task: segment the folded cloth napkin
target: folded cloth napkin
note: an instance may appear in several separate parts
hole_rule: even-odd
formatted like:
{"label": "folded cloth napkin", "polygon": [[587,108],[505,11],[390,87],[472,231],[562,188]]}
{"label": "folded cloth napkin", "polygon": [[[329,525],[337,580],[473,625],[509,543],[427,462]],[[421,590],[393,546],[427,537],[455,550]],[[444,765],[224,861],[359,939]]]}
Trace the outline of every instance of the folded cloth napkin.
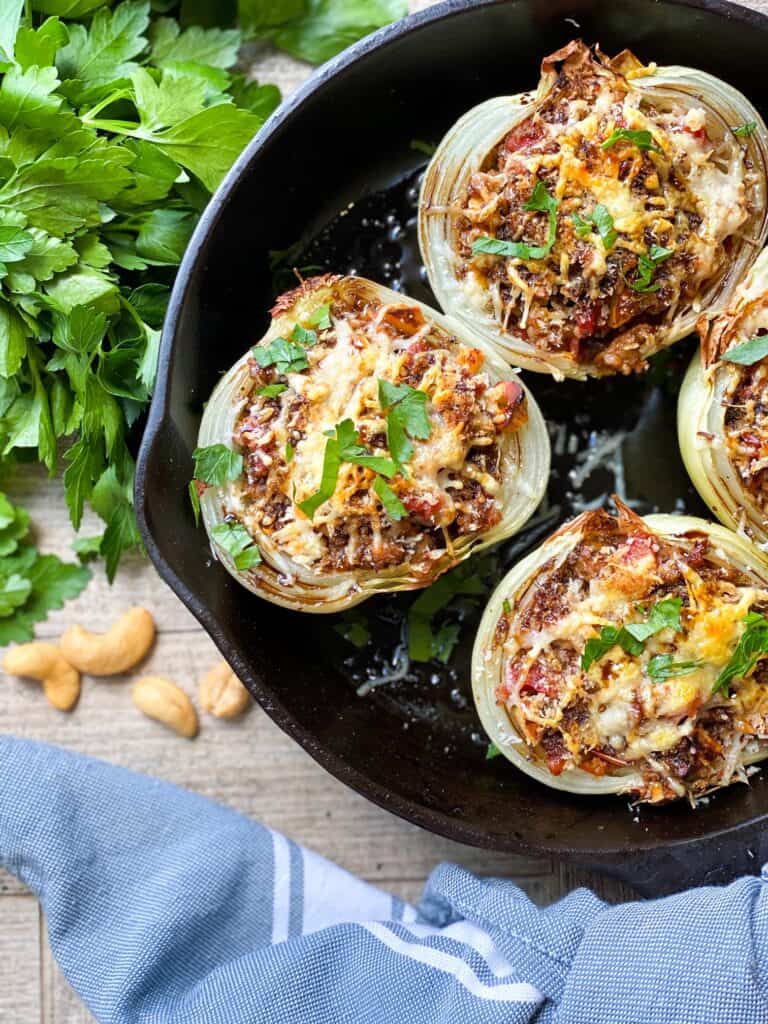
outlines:
{"label": "folded cloth napkin", "polygon": [[48,746],[0,737],[0,862],[37,893],[46,914],[53,953],[72,984],[101,1024],[487,1024],[756,1024],[768,1021],[768,885],[759,878],[744,878],[726,888],[699,889],[657,901],[608,907],[587,890],[579,890],[547,909],[539,909],[510,881],[481,879],[456,866],[444,865],[433,871],[418,909],[371,887],[282,836],[226,808],[168,784]]}

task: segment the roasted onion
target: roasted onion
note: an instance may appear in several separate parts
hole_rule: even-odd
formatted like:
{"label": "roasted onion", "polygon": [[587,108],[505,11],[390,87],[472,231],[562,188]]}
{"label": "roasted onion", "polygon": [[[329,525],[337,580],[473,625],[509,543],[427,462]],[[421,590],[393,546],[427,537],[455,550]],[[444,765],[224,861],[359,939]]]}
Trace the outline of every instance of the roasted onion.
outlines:
{"label": "roasted onion", "polygon": [[[315,277],[277,301],[269,331],[222,377],[207,405],[199,433],[199,446],[225,445],[243,455],[243,473],[227,484],[206,487],[201,498],[203,518],[215,552],[232,575],[249,590],[274,603],[306,612],[332,612],[349,608],[375,593],[422,588],[476,551],[515,533],[529,518],[543,495],[549,471],[549,440],[544,422],[532,395],[496,354],[456,340],[455,326],[429,307],[359,277]],[[216,534],[224,522],[245,530],[260,552],[261,562],[241,570]]]}
{"label": "roasted onion", "polygon": [[446,314],[471,328],[513,365],[562,377],[584,378],[645,369],[647,357],[692,332],[699,313],[722,310],[764,244],[767,234],[768,132],[758,112],[741,93],[708,73],[683,67],[644,67],[627,50],[611,60],[575,41],[544,60],[537,92],[491,99],[468,111],[444,137],[426,171],[420,197],[419,232],[421,251],[433,291]]}
{"label": "roasted onion", "polygon": [[768,336],[768,250],[764,250],[735,293],[726,311],[711,321],[704,318],[700,321],[701,349],[693,358],[681,389],[678,406],[678,429],[681,452],[688,472],[702,498],[724,525],[744,532],[763,547],[768,543],[768,356],[759,356],[760,344],[744,350],[745,343]]}
{"label": "roasted onion", "polygon": [[748,627],[768,631],[768,621],[749,626],[750,612],[758,619],[768,608],[768,561],[745,539],[719,525],[692,517],[661,514],[640,518],[618,502],[618,519],[601,511],[588,511],[564,526],[508,573],[491,596],[479,627],[472,660],[473,695],[483,727],[501,754],[519,769],[547,786],[583,795],[629,793],[644,801],[656,802],[686,796],[693,800],[733,781],[746,779],[745,766],[768,756],[768,678],[761,659],[741,668],[746,679],[724,673]]}

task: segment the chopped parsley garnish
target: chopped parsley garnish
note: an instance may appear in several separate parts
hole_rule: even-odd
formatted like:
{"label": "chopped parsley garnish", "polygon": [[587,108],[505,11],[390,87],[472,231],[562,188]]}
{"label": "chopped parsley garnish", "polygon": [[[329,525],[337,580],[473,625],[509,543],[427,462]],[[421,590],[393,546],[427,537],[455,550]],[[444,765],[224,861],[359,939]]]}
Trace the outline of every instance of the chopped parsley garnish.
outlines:
{"label": "chopped parsley garnish", "polygon": [[193,458],[195,463],[194,478],[210,485],[219,486],[240,476],[243,470],[243,460],[241,455],[223,444],[219,443],[210,446],[196,449],[193,453]]}
{"label": "chopped parsley garnish", "polygon": [[266,397],[270,398],[278,396],[287,390],[287,385],[281,383],[277,383],[264,386],[256,391],[256,395],[260,397]]}
{"label": "chopped parsley garnish", "polygon": [[259,549],[246,529],[241,523],[225,521],[214,526],[211,531],[211,535],[218,546],[232,557],[235,566],[238,570],[243,571],[253,568],[261,562],[261,557]]}
{"label": "chopped parsley garnish", "polygon": [[398,521],[407,515],[407,510],[393,490],[389,487],[384,478],[380,476],[376,476],[373,486],[375,492],[381,501],[385,511],[392,520]]}
{"label": "chopped parsley garnish", "polygon": [[490,742],[488,745],[485,756],[485,760],[491,760],[501,755],[501,752],[497,745],[493,742]]}
{"label": "chopped parsley garnish", "polygon": [[727,695],[731,681],[735,679],[743,679],[751,672],[763,655],[768,654],[768,621],[761,614],[750,611],[745,618],[745,629],[728,663],[720,673],[713,688],[713,694],[720,693]]}
{"label": "chopped parsley garnish", "polygon": [[318,340],[316,332],[313,330],[305,328],[297,323],[293,328],[291,333],[290,340],[295,343],[303,345],[305,347],[310,347],[316,344]]}
{"label": "chopped parsley garnish", "polygon": [[430,157],[433,156],[437,149],[437,144],[420,139],[411,139],[409,145],[411,150],[418,152]]}
{"label": "chopped parsley garnish", "polygon": [[584,218],[575,213],[571,216],[577,236],[584,239],[592,232],[593,228],[597,230],[606,251],[610,250],[616,242],[618,235],[614,228],[613,217],[603,204],[597,204],[591,213]]}
{"label": "chopped parsley garnish", "polygon": [[409,655],[412,661],[427,662],[437,658],[444,663],[448,661],[459,635],[458,629],[447,634],[443,626],[436,630],[434,623],[436,617],[456,596],[476,596],[484,594],[487,588],[472,566],[463,565],[442,576],[427,589],[423,591],[410,607],[408,614]]}
{"label": "chopped parsley garnish", "polygon": [[556,237],[558,200],[548,193],[542,180],[537,180],[530,200],[524,204],[524,209],[549,213],[549,232],[547,244],[540,246],[534,246],[524,242],[506,241],[486,236],[477,239],[473,245],[473,255],[481,253],[511,257],[523,260],[543,259],[551,252]]}
{"label": "chopped parsley garnish", "polygon": [[193,480],[189,482],[188,489],[189,498],[193,513],[195,524],[195,526],[199,526],[201,509],[200,506],[200,496],[196,481]]}
{"label": "chopped parsley garnish", "polygon": [[414,449],[410,438],[425,440],[430,436],[431,430],[427,408],[428,397],[426,393],[405,384],[396,384],[380,379],[378,383],[379,404],[386,415],[386,428],[387,444],[393,460],[401,467],[411,459]]}
{"label": "chopped parsley garnish", "polygon": [[502,607],[504,614],[511,614],[511,605],[508,599],[505,598],[503,602]]}
{"label": "chopped parsley garnish", "polygon": [[364,648],[370,642],[370,632],[366,618],[360,612],[354,611],[343,614],[341,621],[334,626],[335,631],[354,646],[360,649]]}
{"label": "chopped parsley garnish", "polygon": [[331,304],[323,304],[316,309],[310,316],[307,321],[311,327],[315,327],[321,330],[329,329],[332,325],[330,317]]}
{"label": "chopped parsley garnish", "polygon": [[652,283],[657,267],[672,255],[672,250],[655,244],[650,247],[647,255],[641,254],[638,258],[638,277],[629,284],[636,292],[647,293],[658,291],[661,286],[660,283]]}
{"label": "chopped parsley garnish", "polygon": [[336,425],[336,429],[324,432],[329,439],[326,444],[323,462],[320,487],[311,497],[299,503],[299,507],[311,520],[319,507],[333,496],[337,483],[339,470],[343,462],[352,463],[372,469],[376,473],[389,479],[397,473],[397,467],[393,461],[385,457],[370,455],[364,447],[359,444],[359,434],[350,418]]}
{"label": "chopped parsley garnish", "polygon": [[751,365],[768,355],[768,334],[757,336],[747,341],[733,347],[722,356],[722,360],[743,365]]}
{"label": "chopped parsley garnish", "polygon": [[682,604],[681,598],[670,598],[658,602],[651,610],[646,622],[629,624],[620,627],[614,626],[606,626],[602,627],[599,637],[587,640],[581,661],[581,669],[587,671],[593,663],[601,659],[613,647],[618,645],[627,653],[633,656],[641,654],[644,649],[644,644],[647,639],[666,628],[670,628],[677,632],[681,631],[680,615]]}
{"label": "chopped parsley garnish", "polygon": [[733,128],[734,135],[741,138],[748,138],[754,133],[757,127],[757,123],[753,121],[750,121]]}
{"label": "chopped parsley garnish", "polygon": [[263,368],[274,366],[280,374],[299,372],[308,369],[309,365],[305,349],[302,345],[283,338],[276,338],[268,346],[257,345],[252,349],[252,353],[259,366]]}
{"label": "chopped parsley garnish", "polygon": [[616,143],[622,140],[631,142],[641,150],[646,151],[650,150],[661,153],[661,148],[656,144],[650,131],[646,130],[634,130],[622,128],[616,128],[610,135],[601,145],[602,150],[606,150],[612,148]]}
{"label": "chopped parsley garnish", "polygon": [[662,682],[669,679],[693,673],[703,664],[703,660],[693,660],[678,662],[674,662],[672,654],[659,654],[650,659],[647,670],[651,679],[657,682]]}
{"label": "chopped parsley garnish", "polygon": [[285,461],[288,465],[292,461],[295,451],[293,446],[288,441],[285,446]]}

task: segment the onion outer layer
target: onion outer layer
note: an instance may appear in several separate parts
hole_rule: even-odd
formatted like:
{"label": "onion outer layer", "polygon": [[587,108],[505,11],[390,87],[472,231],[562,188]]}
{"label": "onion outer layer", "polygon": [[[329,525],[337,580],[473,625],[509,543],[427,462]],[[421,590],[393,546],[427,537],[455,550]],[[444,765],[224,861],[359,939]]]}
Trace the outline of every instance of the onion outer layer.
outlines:
{"label": "onion outer layer", "polygon": [[[493,592],[479,625],[472,656],[472,681],[473,695],[480,720],[489,738],[511,763],[537,781],[552,788],[582,795],[603,795],[616,794],[640,788],[643,775],[637,771],[597,777],[581,769],[566,770],[559,776],[553,775],[544,764],[534,761],[529,747],[517,731],[505,708],[496,702],[496,689],[501,679],[504,659],[501,647],[492,645],[497,625],[503,613],[503,602],[508,599],[514,611],[517,595],[525,591],[541,567],[551,559],[568,553],[581,539],[581,524],[588,513],[584,513],[561,528],[539,547],[512,568]],[[707,533],[714,549],[721,549],[733,564],[754,577],[761,587],[768,588],[768,560],[746,539],[721,526],[696,517],[663,514],[645,516],[643,521],[652,530],[669,540],[691,531]],[[744,764],[756,762],[768,756],[767,748],[743,760]]]}
{"label": "onion outer layer", "polygon": [[677,420],[680,449],[687,471],[700,496],[723,524],[734,530],[745,531],[761,546],[768,543],[768,532],[765,513],[745,486],[725,447],[724,398],[737,380],[742,368],[720,359],[739,330],[740,320],[760,302],[768,303],[768,249],[764,249],[737,291],[727,311],[709,325],[702,324],[702,351],[695,354],[685,376],[678,400]]}
{"label": "onion outer layer", "polygon": [[[425,173],[420,194],[418,224],[420,250],[432,289],[443,311],[472,331],[513,365],[562,378],[584,379],[601,374],[592,363],[578,364],[563,354],[542,352],[521,337],[502,330],[492,312],[471,304],[454,272],[455,256],[456,218],[447,213],[427,213],[427,208],[452,208],[463,193],[470,176],[480,169],[492,151],[514,127],[532,115],[545,101],[557,75],[553,72],[543,74],[533,99],[529,93],[491,99],[475,107],[462,116],[443,138]],[[739,280],[744,276],[768,237],[768,130],[759,112],[738,90],[710,74],[681,66],[668,66],[632,80],[633,87],[667,100],[688,101],[688,106],[701,106],[729,136],[733,127],[753,121],[757,128],[743,142],[758,178],[748,198],[752,214],[739,229],[735,251],[729,254],[727,269],[701,296],[696,309],[688,308],[675,318],[654,346],[641,354],[648,356],[691,333],[701,312],[716,313],[727,305]]]}
{"label": "onion outer layer", "polygon": [[[532,515],[544,494],[549,474],[550,448],[546,425],[537,404],[521,380],[526,397],[528,419],[520,429],[500,437],[499,444],[504,466],[502,474],[502,519],[488,532],[457,537],[452,556],[447,553],[435,563],[435,572],[427,578],[409,569],[407,564],[376,571],[370,570],[316,574],[283,555],[265,534],[258,532],[252,536],[260,549],[263,561],[253,569],[238,571],[231,556],[212,539],[212,528],[223,522],[228,509],[235,512],[233,486],[207,487],[201,498],[201,510],[214,554],[235,579],[250,591],[271,602],[300,612],[329,613],[348,609],[376,593],[416,589],[430,585],[440,575],[469,556],[516,533]],[[517,378],[499,356],[472,336],[466,341],[457,335],[457,325],[422,303],[363,278],[323,278],[316,286],[295,291],[289,304],[278,301],[275,317],[261,341],[268,344],[277,337],[288,335],[295,321],[308,318],[318,307],[349,291],[388,303],[408,302],[420,308],[426,318],[465,345],[479,348],[485,357],[482,369],[495,382]],[[233,428],[247,398],[249,350],[220,380],[208,402],[201,423],[198,440],[199,447],[220,443],[234,449]]]}

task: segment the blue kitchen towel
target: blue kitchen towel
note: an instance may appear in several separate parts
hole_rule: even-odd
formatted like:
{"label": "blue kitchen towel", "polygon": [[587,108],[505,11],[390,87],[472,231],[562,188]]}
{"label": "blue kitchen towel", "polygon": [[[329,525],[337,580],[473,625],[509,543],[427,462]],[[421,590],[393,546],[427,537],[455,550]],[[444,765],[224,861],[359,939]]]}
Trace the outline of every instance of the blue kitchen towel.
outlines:
{"label": "blue kitchen towel", "polygon": [[410,907],[237,813],[177,787],[45,745],[0,736],[0,862],[37,893],[46,916],[53,953],[72,984],[101,1024],[505,1024],[760,1024],[768,1020],[768,887],[762,879],[747,877],[726,888],[705,888],[656,901],[608,907],[587,890],[579,890],[547,909],[538,909],[511,881],[479,879],[457,866],[443,865],[432,873],[419,908]]}

